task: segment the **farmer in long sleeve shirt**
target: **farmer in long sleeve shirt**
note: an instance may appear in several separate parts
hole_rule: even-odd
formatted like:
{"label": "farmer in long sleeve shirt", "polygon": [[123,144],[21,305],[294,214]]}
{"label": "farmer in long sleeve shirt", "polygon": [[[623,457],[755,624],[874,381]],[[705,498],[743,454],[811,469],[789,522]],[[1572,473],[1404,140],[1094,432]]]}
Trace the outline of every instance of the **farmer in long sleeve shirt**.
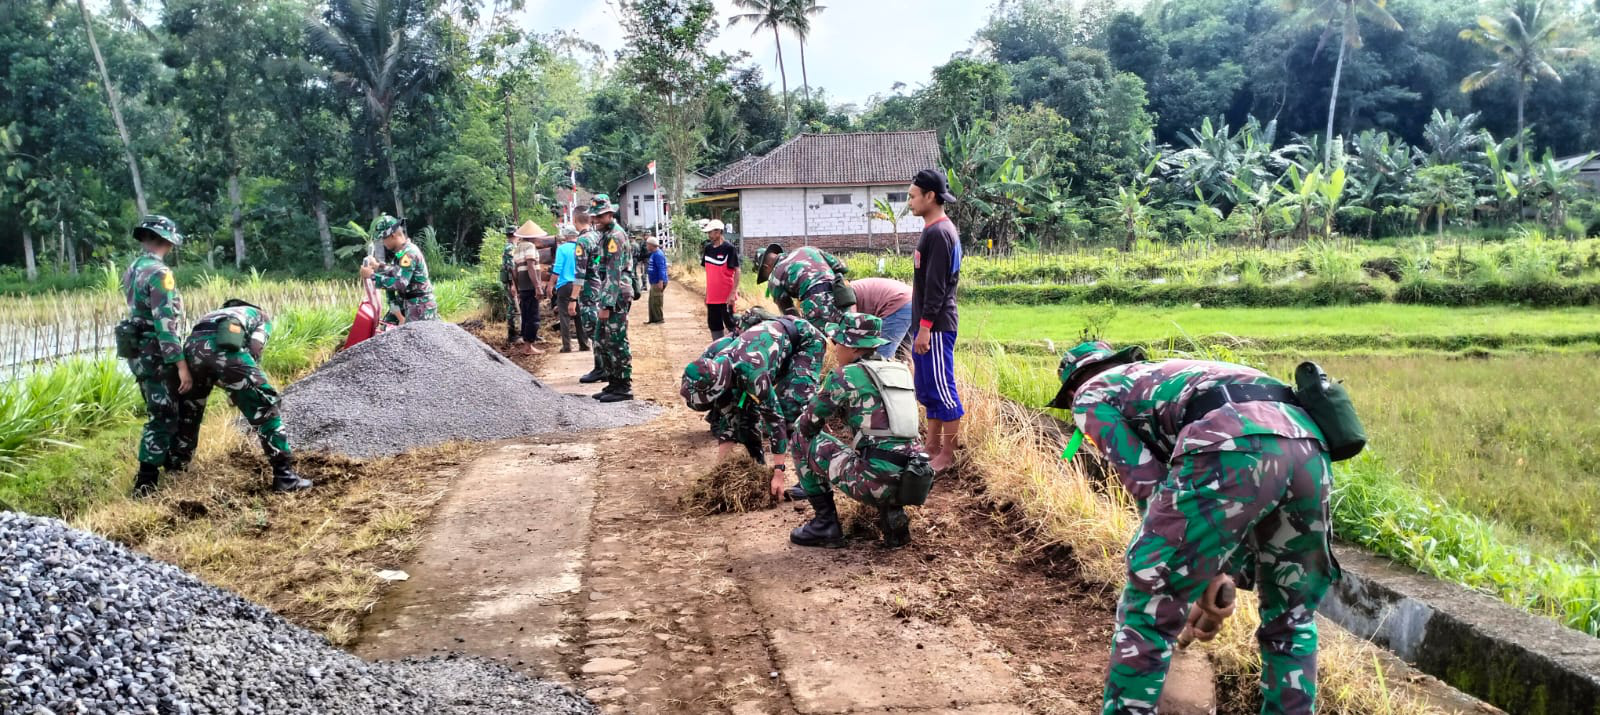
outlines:
{"label": "farmer in long sleeve shirt", "polygon": [[914,332],[913,367],[917,399],[925,407],[927,422],[927,448],[932,457],[931,465],[937,472],[953,466],[959,438],[959,421],[965,413],[955,385],[953,351],[958,329],[956,296],[962,253],[960,238],[954,225],[945,214],[944,204],[955,201],[941,170],[927,169],[918,173],[909,189],[909,206],[914,214],[924,219],[924,229],[913,257],[914,267],[912,307]]}
{"label": "farmer in long sleeve shirt", "polygon": [[668,281],[667,261],[659,246],[659,239],[652,237],[647,240],[647,246],[650,250],[648,264],[649,302],[649,318],[647,322],[652,324],[664,322],[664,295]]}

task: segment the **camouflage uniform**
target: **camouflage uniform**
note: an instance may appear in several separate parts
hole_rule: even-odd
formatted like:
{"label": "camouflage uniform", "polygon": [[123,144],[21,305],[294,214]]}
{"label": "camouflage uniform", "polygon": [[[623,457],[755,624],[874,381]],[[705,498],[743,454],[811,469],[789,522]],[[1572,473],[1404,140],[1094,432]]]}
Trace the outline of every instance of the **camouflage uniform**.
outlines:
{"label": "camouflage uniform", "polygon": [[835,305],[831,289],[835,282],[844,279],[849,269],[835,256],[814,247],[806,246],[789,251],[774,265],[769,280],[768,294],[785,310],[792,304],[797,304],[800,315],[820,330],[826,330],[828,324],[839,322],[843,312]]}
{"label": "camouflage uniform", "polygon": [[794,327],[794,337],[790,337],[784,323],[777,320],[763,322],[738,335],[727,336],[714,342],[703,355],[703,359],[723,359],[729,366],[729,378],[708,410],[707,421],[718,440],[745,444],[760,436],[771,454],[787,454],[790,442],[791,427],[815,394],[820,371],[826,356],[827,339],[807,322],[791,318],[786,321]]}
{"label": "camouflage uniform", "polygon": [[[179,428],[182,408],[178,398],[179,377],[176,365],[185,358],[180,328],[183,322],[182,299],[176,287],[174,275],[161,258],[149,252],[142,252],[122,276],[122,287],[129,310],[128,321],[142,330],[138,356],[128,360],[130,369],[138,384],[146,405],[148,420],[143,430],[138,452],[138,462],[150,468],[166,466]],[[183,461],[173,461],[171,467],[184,467]]]}
{"label": "camouflage uniform", "polygon": [[[628,337],[628,314],[635,295],[633,291],[634,274],[633,247],[627,233],[618,225],[613,224],[610,230],[599,234],[599,255],[593,270],[599,273],[597,322],[593,341],[602,379],[619,384],[631,381],[631,355]],[[598,310],[609,310],[609,317],[602,319],[598,318]]]}
{"label": "camouflage uniform", "polygon": [[[838,368],[829,375],[797,422],[796,429],[798,437],[794,459],[800,484],[810,497],[830,492],[830,484],[855,500],[876,507],[897,506],[902,467],[882,458],[878,450],[904,455],[908,460],[927,460],[928,456],[922,446],[912,439],[870,437],[860,434],[864,426],[888,427],[888,414],[877,387],[864,366],[852,363]],[[841,419],[848,434],[847,440],[823,432],[829,419]]]}
{"label": "camouflage uniform", "polygon": [[[388,309],[383,319],[386,324],[395,325],[411,321],[437,319],[437,307],[424,255],[419,247],[408,240],[399,250],[389,254],[388,260],[375,269],[373,279],[376,285],[386,291]],[[374,220],[371,231],[374,240],[380,240],[404,228],[404,221],[385,215]]]}
{"label": "camouflage uniform", "polygon": [[[181,429],[173,449],[191,456],[194,450],[208,399],[214,385],[220,385],[247,422],[256,428],[263,452],[274,466],[288,463],[292,454],[279,412],[279,395],[259,366],[260,356],[272,329],[268,317],[260,308],[247,305],[234,305],[208,313],[199,319],[185,344],[185,351],[191,372],[194,388],[183,397]],[[224,332],[233,334],[235,341],[242,335],[246,340],[242,350],[218,344]]]}
{"label": "camouflage uniform", "polygon": [[[509,243],[503,248],[500,278],[505,295],[506,302],[507,342],[514,343],[518,337],[518,328],[520,324],[518,300],[514,286],[515,274],[513,256],[516,245]],[[512,233],[515,229],[508,229],[508,235]]]}
{"label": "camouflage uniform", "polygon": [[[1258,582],[1261,625],[1257,632],[1263,659],[1264,713],[1311,713],[1316,697],[1317,606],[1339,573],[1330,549],[1331,525],[1329,518],[1330,465],[1320,430],[1300,406],[1280,401],[1228,402],[1185,423],[1191,399],[1225,385],[1287,386],[1254,368],[1215,362],[1170,360],[1154,362],[1123,362],[1085,381],[1069,401],[1076,424],[1117,472],[1124,487],[1146,507],[1141,530],[1127,551],[1129,579],[1121,600],[1102,712],[1154,714],[1175,641],[1192,606],[1215,575],[1227,572],[1245,589]],[[1063,357],[1063,394],[1071,386],[1070,373],[1113,357],[1105,343],[1085,343]]]}
{"label": "camouflage uniform", "polygon": [[600,254],[600,236],[595,227],[591,226],[578,237],[575,251],[577,270],[575,279],[578,284],[578,330],[593,347],[593,375],[602,376],[601,351],[597,343],[598,305],[602,276],[597,264]]}

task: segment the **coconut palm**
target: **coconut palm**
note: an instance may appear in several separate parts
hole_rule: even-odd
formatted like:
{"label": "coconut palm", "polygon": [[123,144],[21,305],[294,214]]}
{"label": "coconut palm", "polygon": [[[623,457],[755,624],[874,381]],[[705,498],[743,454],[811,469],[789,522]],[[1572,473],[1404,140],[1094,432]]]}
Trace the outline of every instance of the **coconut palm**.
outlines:
{"label": "coconut palm", "polygon": [[307,22],[307,36],[311,49],[329,63],[333,80],[361,95],[382,139],[385,162],[397,218],[405,215],[394,157],[391,125],[394,109],[426,90],[441,71],[434,40],[427,28],[427,4],[421,0],[396,0],[380,3],[358,0],[331,0],[321,19]]}
{"label": "coconut palm", "polygon": [[772,31],[777,51],[777,59],[785,107],[785,132],[788,128],[792,120],[785,68],[782,54],[780,29],[789,26],[792,12],[790,8],[791,0],[734,0],[734,6],[746,12],[729,17],[729,27],[745,22],[754,24],[752,36],[768,29]]}
{"label": "coconut palm", "polygon": [[1385,8],[1387,0],[1286,0],[1286,6],[1292,11],[1304,11],[1303,22],[1310,26],[1321,26],[1325,28],[1317,46],[1318,53],[1336,31],[1340,36],[1340,46],[1331,90],[1324,147],[1323,163],[1327,164],[1331,158],[1335,115],[1345,57],[1349,49],[1359,49],[1363,43],[1360,31],[1359,18],[1363,16],[1369,20],[1389,29],[1399,31],[1402,27]]}
{"label": "coconut palm", "polygon": [[[88,43],[91,49],[107,98],[109,108],[124,150],[125,159],[128,165],[137,208],[141,215],[149,213],[138,162],[131,143],[131,138],[120,108],[121,100],[115,84],[110,77],[104,57],[100,49],[94,30],[94,20],[84,0],[77,0],[77,6],[83,21]],[[113,0],[110,5],[117,15],[131,23],[148,37],[154,37],[125,0]]]}
{"label": "coconut palm", "polygon": [[1463,93],[1470,93],[1503,79],[1516,82],[1518,142],[1518,158],[1524,154],[1525,106],[1530,85],[1540,79],[1549,79],[1560,82],[1561,77],[1554,67],[1555,61],[1584,56],[1586,50],[1562,45],[1577,29],[1576,23],[1555,4],[1546,7],[1546,0],[1513,0],[1502,19],[1485,15],[1478,18],[1478,27],[1461,30],[1460,37],[1490,49],[1496,59],[1488,66],[1467,76],[1461,81],[1460,88]]}
{"label": "coconut palm", "polygon": [[809,34],[811,17],[825,10],[826,6],[819,5],[816,0],[789,0],[788,5],[789,12],[788,23],[789,28],[794,32],[799,42],[802,77],[805,102],[810,103],[809,84],[805,54],[805,47]]}

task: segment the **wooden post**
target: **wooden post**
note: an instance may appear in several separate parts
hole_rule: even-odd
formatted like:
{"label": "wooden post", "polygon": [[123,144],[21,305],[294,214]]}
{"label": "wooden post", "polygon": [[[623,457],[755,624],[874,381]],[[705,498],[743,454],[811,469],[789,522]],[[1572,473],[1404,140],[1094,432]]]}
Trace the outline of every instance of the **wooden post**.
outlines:
{"label": "wooden post", "polygon": [[504,96],[504,116],[506,140],[506,149],[511,193],[512,217],[512,224],[520,224],[519,202],[515,176],[514,146],[512,137],[511,120],[510,90],[508,89]]}

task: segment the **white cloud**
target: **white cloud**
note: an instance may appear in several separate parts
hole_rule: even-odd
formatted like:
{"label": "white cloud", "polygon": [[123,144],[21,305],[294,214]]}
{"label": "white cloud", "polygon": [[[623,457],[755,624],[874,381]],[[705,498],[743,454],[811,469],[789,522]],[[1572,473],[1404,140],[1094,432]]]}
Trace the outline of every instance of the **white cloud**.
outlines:
{"label": "white cloud", "polygon": [[[972,48],[972,36],[990,14],[987,3],[965,0],[824,0],[825,10],[812,19],[812,32],[806,47],[806,64],[813,88],[825,88],[831,101],[863,105],[874,93],[888,93],[896,81],[915,87],[927,82],[932,68],[947,61],[952,54]],[[574,30],[612,54],[625,42],[616,21],[617,11],[610,1],[578,5],[560,0],[531,0],[521,18],[523,29],[539,33],[559,29]],[[750,24],[728,27],[726,19],[735,13],[732,0],[715,0],[723,27],[711,50],[731,53],[748,52],[748,62],[761,66],[764,75],[776,89],[779,85],[774,42],[770,30],[752,36]],[[798,43],[791,32],[781,36],[790,89],[800,89],[802,78]]]}

